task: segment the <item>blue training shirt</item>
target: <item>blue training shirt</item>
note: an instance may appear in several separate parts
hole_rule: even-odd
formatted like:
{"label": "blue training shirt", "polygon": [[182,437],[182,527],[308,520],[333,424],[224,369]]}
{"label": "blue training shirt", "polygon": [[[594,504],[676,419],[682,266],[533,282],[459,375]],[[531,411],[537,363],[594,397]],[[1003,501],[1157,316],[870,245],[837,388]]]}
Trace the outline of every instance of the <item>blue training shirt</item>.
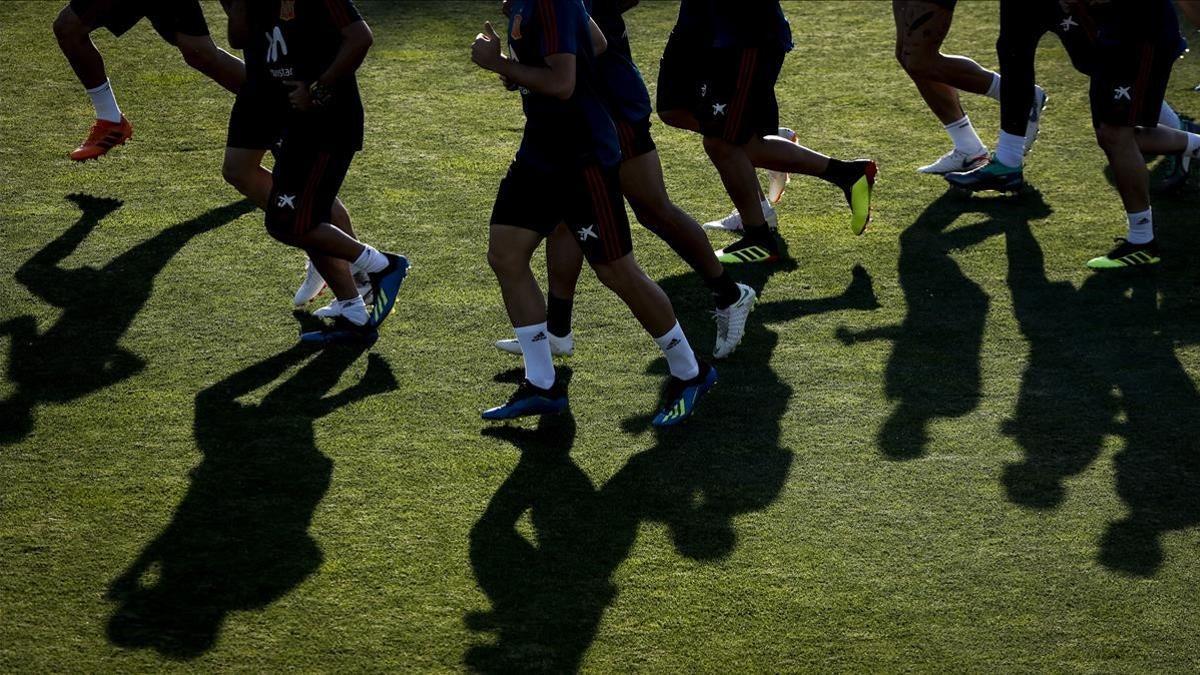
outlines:
{"label": "blue training shirt", "polygon": [[546,58],[554,54],[574,54],[577,59],[576,87],[572,96],[565,100],[521,89],[526,125],[517,158],[547,172],[596,163],[605,167],[619,164],[621,156],[615,129],[598,87],[588,14],[581,0],[514,0],[510,12],[508,40],[511,57],[528,66],[546,66]]}
{"label": "blue training shirt", "polygon": [[633,60],[627,29],[617,0],[585,0],[585,6],[607,39],[608,45],[607,51],[596,59],[596,69],[602,92],[613,116],[618,119],[629,122],[639,122],[652,116],[652,108],[649,93],[641,73]]}
{"label": "blue training shirt", "polygon": [[676,25],[675,32],[693,42],[716,48],[768,48],[788,52],[793,48],[790,26],[778,0],[682,0]]}

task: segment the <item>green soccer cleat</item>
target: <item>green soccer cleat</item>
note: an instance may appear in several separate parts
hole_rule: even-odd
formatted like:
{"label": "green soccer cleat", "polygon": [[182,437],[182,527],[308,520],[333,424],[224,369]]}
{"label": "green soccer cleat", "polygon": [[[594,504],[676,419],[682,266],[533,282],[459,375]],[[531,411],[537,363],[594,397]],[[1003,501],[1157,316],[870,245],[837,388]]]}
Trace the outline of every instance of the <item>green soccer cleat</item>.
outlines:
{"label": "green soccer cleat", "polygon": [[779,243],[775,234],[770,232],[765,236],[757,236],[745,235],[736,242],[716,252],[716,256],[721,263],[726,265],[733,264],[766,263],[774,262],[779,259]]}
{"label": "green soccer cleat", "polygon": [[878,165],[872,160],[858,160],[854,163],[861,165],[862,174],[848,187],[844,188],[846,198],[852,213],[850,228],[854,235],[859,236],[863,234],[871,220],[872,214],[872,200],[873,190],[878,172]]}
{"label": "green soccer cleat", "polygon": [[947,174],[945,177],[948,183],[953,187],[970,192],[993,191],[1005,193],[1012,193],[1019,192],[1024,186],[1023,171],[1021,167],[1012,167],[999,162],[993,155],[990,161],[986,164],[970,171]]}
{"label": "green soccer cleat", "polygon": [[1121,237],[1115,238],[1116,247],[1106,255],[1094,258],[1087,262],[1087,267],[1098,270],[1113,269],[1156,264],[1161,261],[1156,240],[1152,240],[1144,244],[1134,244]]}

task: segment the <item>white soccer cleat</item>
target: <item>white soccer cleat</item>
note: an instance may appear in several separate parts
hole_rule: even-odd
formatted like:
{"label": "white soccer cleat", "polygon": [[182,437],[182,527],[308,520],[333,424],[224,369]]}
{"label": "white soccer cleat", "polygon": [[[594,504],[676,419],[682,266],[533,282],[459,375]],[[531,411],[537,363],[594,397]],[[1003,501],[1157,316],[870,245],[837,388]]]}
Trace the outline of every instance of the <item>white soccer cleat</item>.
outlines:
{"label": "white soccer cleat", "polygon": [[306,258],[306,266],[305,277],[301,285],[295,293],[293,301],[296,307],[301,307],[307,304],[317,297],[326,287],[325,281],[315,266],[311,261]]}
{"label": "white soccer cleat", "polygon": [[[354,308],[344,307],[336,299],[326,306],[313,311],[312,315],[319,318],[334,320],[340,317],[345,319],[356,325],[361,326],[367,322],[368,318],[367,310],[365,305],[361,305]],[[353,309],[354,311],[347,312],[346,309]]]}
{"label": "white soccer cleat", "polygon": [[1042,114],[1047,107],[1048,96],[1042,87],[1035,85],[1035,98],[1030,113],[1025,135],[1024,153],[1028,155],[1038,137],[1040,129],[1040,123]]}
{"label": "white soccer cleat", "polygon": [[[744,226],[742,217],[736,208],[730,214],[721,219],[704,223],[703,228],[709,230],[716,230],[736,232],[741,232]],[[773,231],[778,228],[778,216],[775,209],[768,201],[764,200],[761,204],[763,212],[770,227]]]}
{"label": "white soccer cleat", "polygon": [[333,319],[344,314],[335,298],[333,302],[312,312],[312,315],[319,318]]}
{"label": "white soccer cleat", "polygon": [[921,167],[916,170],[920,173],[934,175],[945,175],[951,173],[970,171],[986,163],[989,158],[989,153],[986,147],[979,153],[965,153],[956,149],[952,149],[932,164]]}
{"label": "white soccer cleat", "polygon": [[755,291],[750,287],[741,283],[737,284],[741,294],[738,301],[724,309],[718,309],[713,312],[717,327],[716,342],[713,353],[714,359],[722,359],[731,355],[743,339],[747,320],[754,307],[757,297]]}
{"label": "white soccer cleat", "polygon": [[[781,201],[787,186],[790,182],[790,173],[769,170],[768,175],[769,183],[768,200],[772,205],[777,204]],[[780,127],[777,135],[793,143],[798,144],[798,136],[796,132],[786,127]]]}
{"label": "white soccer cleat", "polygon": [[369,277],[364,271],[353,275],[354,282],[359,293],[363,299],[365,305],[370,306],[374,304],[374,290]]}
{"label": "white soccer cleat", "polygon": [[[549,337],[552,356],[569,356],[573,355],[574,345],[573,331],[562,337],[556,336],[548,331],[546,332]],[[496,348],[510,354],[521,356],[522,353],[519,341],[515,339],[497,340],[494,344]]]}

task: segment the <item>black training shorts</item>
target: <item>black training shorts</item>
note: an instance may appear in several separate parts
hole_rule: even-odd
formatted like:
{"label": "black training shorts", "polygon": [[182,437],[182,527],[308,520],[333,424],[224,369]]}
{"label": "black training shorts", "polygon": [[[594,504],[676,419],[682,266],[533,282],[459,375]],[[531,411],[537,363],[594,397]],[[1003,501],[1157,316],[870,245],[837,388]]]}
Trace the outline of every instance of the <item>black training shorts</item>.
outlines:
{"label": "black training shorts", "polygon": [[743,145],[754,138],[778,133],[779,113],[775,92],[775,85],[781,70],[785,54],[781,49],[751,48],[715,49],[711,51],[700,106],[696,113],[704,136],[718,138],[737,145]]}
{"label": "black training shorts", "polygon": [[619,185],[618,167],[603,168],[595,164],[569,170],[547,171],[536,168],[518,159],[512,163],[506,176],[501,182],[490,220],[491,224],[522,227],[547,236],[561,223],[568,225],[590,264],[604,264],[618,260],[632,251],[631,231]]}
{"label": "black training shorts", "polygon": [[658,82],[657,107],[658,111],[686,110],[696,118],[703,136],[723,139],[740,146],[755,138],[778,133],[779,111],[774,89],[781,70],[785,54],[783,50],[760,47],[734,48],[715,48],[700,46],[688,37],[673,32],[662,57]]}
{"label": "black training shorts", "polygon": [[656,150],[656,145],[651,134],[651,118],[647,117],[635,122],[631,122],[614,118],[614,121],[623,161],[636,158]]}
{"label": "black training shorts", "polygon": [[657,83],[656,108],[660,113],[667,111],[680,110],[692,112],[698,107],[701,94],[701,74],[703,70],[703,64],[709,49],[686,35],[674,30],[670,35],[661,60]]}
{"label": "black training shorts", "polygon": [[175,44],[177,33],[192,36],[208,36],[209,31],[202,8],[197,0],[70,0],[70,7],[84,24],[92,28],[106,28],[114,35],[121,36],[142,19],[147,17],[156,31],[169,43]]}
{"label": "black training shorts", "polygon": [[1097,61],[1095,70],[1092,74],[1089,94],[1094,125],[1102,123],[1119,126],[1134,126],[1153,127],[1157,125],[1160,111],[1163,102],[1173,66],[1182,52],[1182,44],[1157,44],[1148,43],[1109,46],[1098,45],[1095,53]]}
{"label": "black training shorts", "polygon": [[267,230],[278,237],[298,236],[323,223],[331,223],[332,209],[355,154],[353,150],[324,148],[312,141],[308,134],[296,134],[285,132],[277,152],[273,173],[273,185],[266,211]]}

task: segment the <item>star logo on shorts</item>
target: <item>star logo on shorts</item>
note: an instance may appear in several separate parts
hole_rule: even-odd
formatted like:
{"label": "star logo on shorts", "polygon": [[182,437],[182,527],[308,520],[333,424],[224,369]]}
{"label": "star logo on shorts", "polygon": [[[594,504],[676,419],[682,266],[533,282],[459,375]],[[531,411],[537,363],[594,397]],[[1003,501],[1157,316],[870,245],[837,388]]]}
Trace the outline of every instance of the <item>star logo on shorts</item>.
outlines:
{"label": "star logo on shorts", "polygon": [[297,195],[292,195],[280,194],[277,203],[277,207],[282,208],[286,207],[295,210],[295,206],[294,201]]}
{"label": "star logo on shorts", "polygon": [[1132,87],[1117,87],[1114,91],[1114,101],[1127,100],[1132,100],[1130,91]]}
{"label": "star logo on shorts", "polygon": [[594,230],[595,226],[591,225],[581,229],[578,234],[580,241],[585,243],[590,238],[599,238]]}
{"label": "star logo on shorts", "polygon": [[1065,17],[1060,24],[1060,27],[1063,32],[1069,32],[1072,27],[1078,26],[1078,23],[1070,16]]}
{"label": "star logo on shorts", "polygon": [[723,115],[726,113],[727,104],[719,103],[714,103],[712,107],[713,109],[713,117]]}

